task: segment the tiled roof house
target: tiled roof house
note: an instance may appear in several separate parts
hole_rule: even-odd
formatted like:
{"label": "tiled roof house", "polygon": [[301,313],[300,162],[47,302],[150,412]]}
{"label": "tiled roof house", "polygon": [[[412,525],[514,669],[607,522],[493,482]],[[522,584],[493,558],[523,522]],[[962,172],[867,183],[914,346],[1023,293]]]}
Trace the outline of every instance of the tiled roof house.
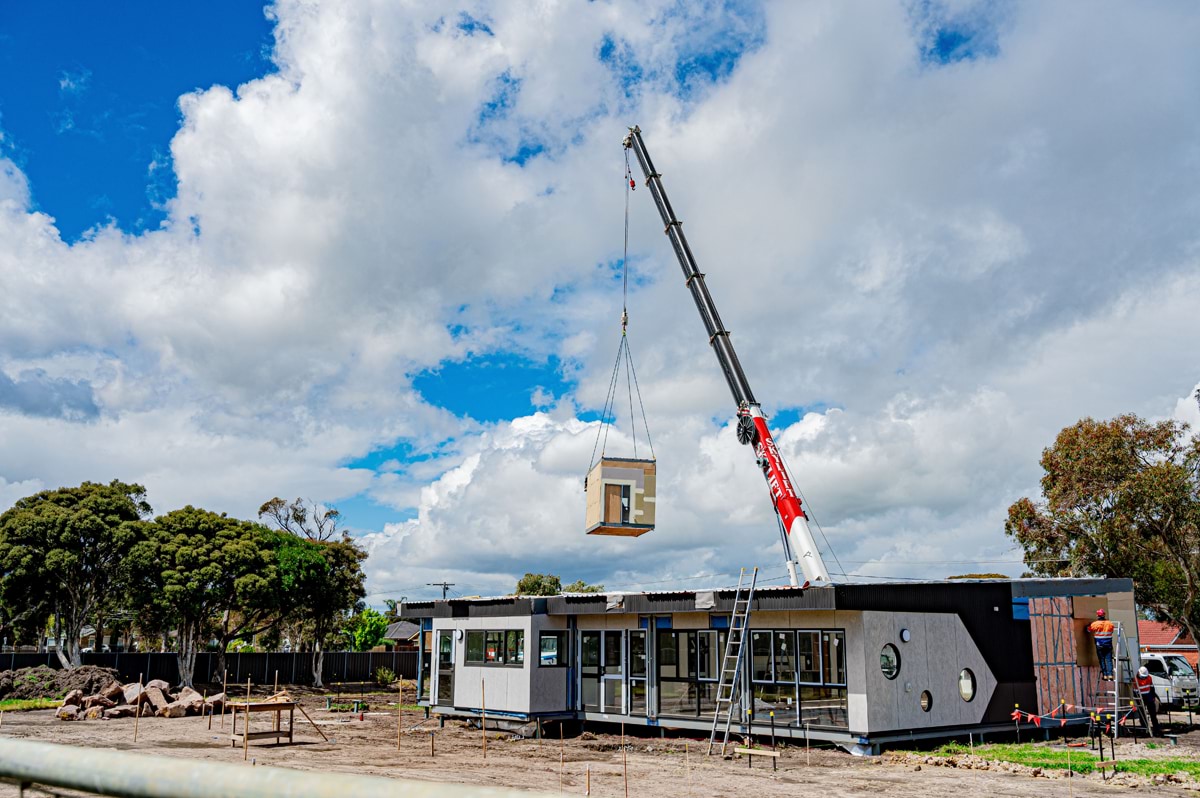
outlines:
{"label": "tiled roof house", "polygon": [[1184,656],[1193,667],[1197,666],[1198,654],[1194,640],[1183,630],[1169,623],[1146,620],[1138,620],[1138,637],[1141,651],[1149,653],[1176,654]]}

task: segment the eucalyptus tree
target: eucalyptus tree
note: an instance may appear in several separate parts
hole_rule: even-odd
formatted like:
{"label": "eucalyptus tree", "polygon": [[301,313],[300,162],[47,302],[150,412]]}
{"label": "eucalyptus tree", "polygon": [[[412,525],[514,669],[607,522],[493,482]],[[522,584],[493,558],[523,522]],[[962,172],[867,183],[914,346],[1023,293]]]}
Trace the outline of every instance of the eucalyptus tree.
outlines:
{"label": "eucalyptus tree", "polygon": [[1105,421],[1086,418],[1060,432],[1053,445],[1042,451],[1042,499],[1021,498],[1009,508],[1005,532],[1022,545],[1030,572],[1059,577],[1093,575],[1131,577],[1136,581],[1138,603],[1190,633],[1194,640],[1200,627],[1200,436],[1191,436],[1187,425],[1177,421],[1148,422],[1132,414]]}
{"label": "eucalyptus tree", "polygon": [[64,667],[78,667],[81,663],[80,638],[83,626],[107,602],[128,589],[129,577],[128,556],[145,531],[145,520],[152,512],[143,487],[114,480],[107,484],[85,482],[77,487],[50,489],[19,500],[0,516],[0,599],[18,621],[34,616],[52,618],[57,654]]}

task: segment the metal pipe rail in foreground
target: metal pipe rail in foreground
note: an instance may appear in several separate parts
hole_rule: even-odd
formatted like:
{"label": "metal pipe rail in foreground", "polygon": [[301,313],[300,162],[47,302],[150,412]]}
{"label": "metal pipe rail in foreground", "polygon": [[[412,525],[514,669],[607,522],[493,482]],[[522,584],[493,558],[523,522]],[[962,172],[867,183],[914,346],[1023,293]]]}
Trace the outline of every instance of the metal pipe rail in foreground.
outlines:
{"label": "metal pipe rail in foreground", "polygon": [[261,767],[131,753],[0,738],[0,780],[77,790],[119,798],[328,798],[344,796],[422,798],[548,798],[548,794],[478,786],[402,780],[345,773],[333,773]]}

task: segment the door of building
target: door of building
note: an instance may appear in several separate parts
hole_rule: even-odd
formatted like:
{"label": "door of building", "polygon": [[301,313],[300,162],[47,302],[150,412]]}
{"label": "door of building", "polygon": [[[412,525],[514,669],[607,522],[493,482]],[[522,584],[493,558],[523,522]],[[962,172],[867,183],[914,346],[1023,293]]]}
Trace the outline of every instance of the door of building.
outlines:
{"label": "door of building", "polygon": [[624,713],[625,677],[625,632],[621,630],[611,630],[603,632],[602,661],[604,665],[602,675],[602,712],[611,713]]}
{"label": "door of building", "polygon": [[631,715],[642,716],[647,715],[647,687],[646,683],[647,669],[647,632],[643,630],[630,630],[629,635],[628,647],[629,653],[628,663],[629,677],[629,709]]}
{"label": "door of building", "polygon": [[454,647],[452,630],[438,632],[437,661],[436,705],[453,706]]}
{"label": "door of building", "polygon": [[601,675],[603,670],[601,657],[602,631],[581,631],[579,635],[580,645],[579,661],[580,665],[580,694],[582,709],[586,711],[600,711],[600,689]]}
{"label": "door of building", "polygon": [[582,708],[586,711],[610,713],[625,713],[626,644],[625,632],[621,630],[580,631],[580,692]]}

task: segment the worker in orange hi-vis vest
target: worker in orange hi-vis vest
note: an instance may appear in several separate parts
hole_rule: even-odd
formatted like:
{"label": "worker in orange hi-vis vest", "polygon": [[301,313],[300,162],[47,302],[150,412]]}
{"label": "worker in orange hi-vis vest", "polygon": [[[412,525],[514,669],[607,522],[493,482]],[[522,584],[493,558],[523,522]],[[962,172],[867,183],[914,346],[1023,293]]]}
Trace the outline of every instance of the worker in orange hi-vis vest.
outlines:
{"label": "worker in orange hi-vis vest", "polygon": [[1152,678],[1149,673],[1147,668],[1143,666],[1139,669],[1135,680],[1137,689],[1140,694],[1145,710],[1143,721],[1151,736],[1156,737],[1160,736],[1158,721],[1158,706],[1157,697]]}
{"label": "worker in orange hi-vis vest", "polygon": [[1097,654],[1100,662],[1101,678],[1113,680],[1113,646],[1114,624],[1106,618],[1105,610],[1099,608],[1096,612],[1097,620],[1088,625],[1088,632],[1093,635]]}

